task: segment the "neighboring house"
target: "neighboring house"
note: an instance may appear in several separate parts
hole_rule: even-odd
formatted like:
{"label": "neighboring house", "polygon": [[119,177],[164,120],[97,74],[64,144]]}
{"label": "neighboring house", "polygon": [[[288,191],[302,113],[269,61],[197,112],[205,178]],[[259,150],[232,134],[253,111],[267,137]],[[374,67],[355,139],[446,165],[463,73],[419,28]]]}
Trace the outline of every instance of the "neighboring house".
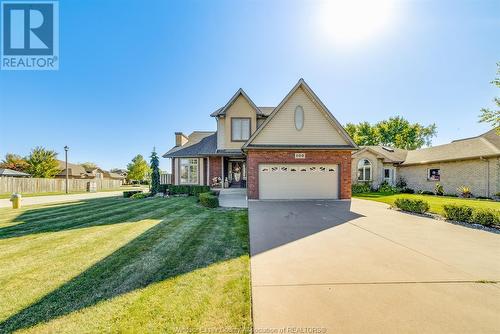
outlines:
{"label": "neighboring house", "polygon": [[370,182],[373,186],[377,187],[384,181],[392,185],[395,185],[397,178],[397,166],[405,160],[407,151],[405,150],[383,146],[362,146],[359,151],[353,153],[352,158],[352,173],[353,183],[362,182]]}
{"label": "neighboring house", "polygon": [[0,177],[29,177],[32,175],[22,172],[21,172],[14,170],[8,169],[4,169],[0,168]]}
{"label": "neighboring house", "polygon": [[[73,179],[109,179],[125,181],[125,177],[117,173],[108,172],[97,167],[96,168],[86,169],[82,166],[77,164],[68,163],[68,178]],[[65,161],[58,160],[60,172],[54,178],[66,178],[66,166]]]}
{"label": "neighboring house", "polygon": [[408,151],[374,146],[363,147],[357,152],[353,154],[353,182],[370,182],[376,187],[384,181],[394,185],[398,178],[404,179],[408,187],[415,190],[434,191],[436,183],[440,183],[444,188],[444,193],[458,193],[457,188],[467,185],[475,196],[492,196],[500,191],[500,137],[496,133],[494,129],[479,136],[454,141],[448,144]]}
{"label": "neighboring house", "polygon": [[351,197],[351,152],[358,148],[340,124],[305,82],[301,78],[277,107],[257,107],[245,92],[241,89],[223,106],[210,115],[217,121],[217,131],[213,132],[196,131],[187,136],[180,132],[175,133],[176,145],[162,157],[172,159],[173,184],[194,184],[227,187],[246,187],[248,199],[304,199],[341,198],[346,199]]}

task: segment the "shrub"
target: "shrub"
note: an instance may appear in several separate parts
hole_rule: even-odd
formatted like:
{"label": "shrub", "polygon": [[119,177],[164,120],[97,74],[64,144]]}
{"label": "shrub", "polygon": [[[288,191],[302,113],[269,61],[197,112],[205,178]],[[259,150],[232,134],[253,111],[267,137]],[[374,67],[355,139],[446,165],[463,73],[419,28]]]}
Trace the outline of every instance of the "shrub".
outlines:
{"label": "shrub", "polygon": [[399,191],[402,193],[410,194],[414,194],[415,191],[413,189],[405,187],[406,188],[403,188]]}
{"label": "shrub", "polygon": [[474,198],[479,199],[488,200],[492,200],[492,199],[491,197],[483,196],[477,196]]}
{"label": "shrub", "polygon": [[452,204],[448,204],[443,206],[444,211],[445,215],[446,218],[451,220],[465,222],[472,222],[473,210],[474,209],[468,206]]}
{"label": "shrub", "polygon": [[434,190],[436,195],[440,196],[444,195],[444,187],[439,183],[437,183]]}
{"label": "shrub", "polygon": [[495,210],[491,209],[474,209],[473,212],[472,218],[472,222],[486,226],[497,225],[500,223],[500,211]]}
{"label": "shrub", "polygon": [[394,193],[398,192],[398,190],[397,188],[390,185],[385,181],[382,183],[381,183],[378,189],[378,192],[389,193]]}
{"label": "shrub", "polygon": [[421,191],[423,190],[419,191],[419,194],[428,195],[435,195],[435,193],[431,191]]}
{"label": "shrub", "polygon": [[205,193],[201,193],[198,195],[200,204],[206,207],[213,208],[215,208],[219,206],[219,202],[218,197],[211,192],[203,192]]}
{"label": "shrub", "polygon": [[366,183],[354,183],[356,184],[352,184],[352,193],[355,194],[367,193],[371,191],[371,187],[370,184]]}
{"label": "shrub", "polygon": [[418,213],[424,213],[428,211],[430,207],[429,208],[429,204],[425,201],[417,199],[397,198],[395,202],[394,201],[395,206],[401,209],[401,210]]}
{"label": "shrub", "polygon": [[168,190],[170,195],[181,195],[181,194],[194,196],[198,196],[198,194],[207,192],[211,191],[209,186],[194,185],[160,185],[159,191],[164,193]]}
{"label": "shrub", "polygon": [[142,193],[142,191],[140,190],[132,190],[128,191],[124,191],[123,193],[123,197],[125,198],[129,198],[135,194]]}
{"label": "shrub", "polygon": [[134,199],[142,199],[148,197],[149,194],[148,194],[141,192],[139,193],[134,194],[129,198]]}
{"label": "shrub", "polygon": [[397,188],[403,189],[407,188],[407,184],[406,179],[400,176],[397,180],[396,185]]}
{"label": "shrub", "polygon": [[458,193],[459,191],[460,196],[464,198],[468,198],[472,197],[472,194],[470,188],[466,186],[462,186],[458,188],[457,189]]}
{"label": "shrub", "polygon": [[449,197],[459,197],[457,196],[459,195],[450,193],[448,194],[444,194],[444,196]]}

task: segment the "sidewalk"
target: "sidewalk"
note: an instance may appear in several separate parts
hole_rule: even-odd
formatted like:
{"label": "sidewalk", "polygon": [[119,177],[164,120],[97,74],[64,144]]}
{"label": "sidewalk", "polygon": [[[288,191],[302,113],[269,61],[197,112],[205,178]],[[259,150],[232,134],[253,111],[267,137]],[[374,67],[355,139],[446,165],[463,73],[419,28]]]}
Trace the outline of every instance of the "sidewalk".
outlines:
{"label": "sidewalk", "polygon": [[[122,196],[123,192],[124,191],[120,191],[89,193],[62,195],[45,196],[31,197],[22,198],[22,206],[27,206],[31,205],[44,204],[59,202],[68,202],[88,199],[106,197],[118,196]],[[11,207],[11,203],[9,199],[0,199],[0,208],[4,208]]]}

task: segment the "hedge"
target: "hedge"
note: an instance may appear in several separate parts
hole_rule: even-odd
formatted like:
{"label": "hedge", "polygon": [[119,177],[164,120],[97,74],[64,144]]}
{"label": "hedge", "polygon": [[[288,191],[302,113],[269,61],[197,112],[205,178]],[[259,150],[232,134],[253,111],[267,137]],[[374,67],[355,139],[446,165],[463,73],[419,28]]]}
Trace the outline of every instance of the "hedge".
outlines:
{"label": "hedge", "polygon": [[129,191],[124,191],[123,193],[123,197],[125,198],[129,198],[135,194],[142,193],[142,190],[131,190]]}
{"label": "hedge", "polygon": [[475,208],[464,205],[456,205],[451,204],[447,205],[444,205],[445,217],[450,220],[458,221],[463,222],[474,223],[483,225],[488,226],[500,224],[500,211],[496,210],[490,209]]}
{"label": "hedge", "polygon": [[394,203],[396,206],[402,210],[412,212],[418,213],[422,214],[428,211],[430,207],[428,203],[425,201],[417,199],[397,198]]}
{"label": "hedge", "polygon": [[199,194],[199,200],[200,204],[206,207],[213,208],[219,207],[219,202],[218,197],[211,192],[205,192]]}
{"label": "hedge", "polygon": [[209,192],[211,187],[207,186],[195,185],[160,185],[159,191],[164,193],[168,190],[169,194],[172,195],[179,195],[183,194],[193,196],[197,196],[201,193]]}
{"label": "hedge", "polygon": [[450,204],[448,204],[443,206],[445,218],[456,221],[465,222],[472,222],[473,212],[473,208],[468,206],[462,205]]}

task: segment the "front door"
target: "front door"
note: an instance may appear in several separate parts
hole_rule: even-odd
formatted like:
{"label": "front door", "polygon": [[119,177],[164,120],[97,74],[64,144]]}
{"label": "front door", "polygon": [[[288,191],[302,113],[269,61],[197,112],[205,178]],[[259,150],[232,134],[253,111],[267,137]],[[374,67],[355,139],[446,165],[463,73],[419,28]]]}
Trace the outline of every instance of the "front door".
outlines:
{"label": "front door", "polygon": [[246,163],[243,161],[230,161],[228,165],[229,165],[229,174],[230,187],[241,188],[246,188]]}

